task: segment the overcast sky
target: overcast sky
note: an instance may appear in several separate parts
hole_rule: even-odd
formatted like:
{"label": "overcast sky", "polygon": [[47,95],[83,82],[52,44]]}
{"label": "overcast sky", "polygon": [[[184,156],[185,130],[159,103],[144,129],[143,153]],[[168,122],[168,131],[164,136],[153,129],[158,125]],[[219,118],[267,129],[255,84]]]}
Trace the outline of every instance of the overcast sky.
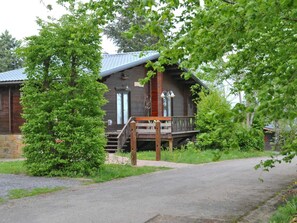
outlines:
{"label": "overcast sky", "polygon": [[[17,39],[22,39],[25,37],[38,34],[38,27],[36,23],[36,18],[39,17],[43,19],[47,19],[47,16],[52,16],[58,19],[65,11],[62,7],[55,4],[55,0],[43,0],[44,4],[39,0],[0,0],[0,33],[2,33],[7,29],[11,35]],[[112,42],[103,37],[103,51],[110,53],[115,53],[116,49]],[[45,5],[47,5],[50,4],[54,7],[52,11],[47,10]]]}

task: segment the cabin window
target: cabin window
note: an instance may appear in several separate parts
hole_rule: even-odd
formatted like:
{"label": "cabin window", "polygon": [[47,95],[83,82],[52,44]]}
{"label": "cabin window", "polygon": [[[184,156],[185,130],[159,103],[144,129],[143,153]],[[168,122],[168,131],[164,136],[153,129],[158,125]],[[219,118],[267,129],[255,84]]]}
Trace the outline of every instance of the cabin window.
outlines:
{"label": "cabin window", "polygon": [[0,110],[2,110],[2,94],[0,94]]}
{"label": "cabin window", "polygon": [[129,110],[130,104],[130,95],[129,91],[118,91],[117,94],[117,124],[120,125],[126,124],[129,118],[130,112],[130,108]]}
{"label": "cabin window", "polygon": [[164,117],[168,117],[173,116],[173,108],[172,110],[173,106],[172,107],[173,103],[173,98],[170,98],[166,97],[164,98],[163,99],[163,115]]}

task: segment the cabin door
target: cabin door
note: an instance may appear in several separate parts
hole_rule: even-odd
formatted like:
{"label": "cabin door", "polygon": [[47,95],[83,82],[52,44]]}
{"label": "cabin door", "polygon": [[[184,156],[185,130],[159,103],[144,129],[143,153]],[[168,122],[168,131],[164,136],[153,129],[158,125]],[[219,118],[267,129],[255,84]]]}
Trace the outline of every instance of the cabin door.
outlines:
{"label": "cabin door", "polygon": [[117,125],[118,125],[122,126],[126,124],[130,116],[130,92],[128,91],[120,91],[118,92],[117,93]]}

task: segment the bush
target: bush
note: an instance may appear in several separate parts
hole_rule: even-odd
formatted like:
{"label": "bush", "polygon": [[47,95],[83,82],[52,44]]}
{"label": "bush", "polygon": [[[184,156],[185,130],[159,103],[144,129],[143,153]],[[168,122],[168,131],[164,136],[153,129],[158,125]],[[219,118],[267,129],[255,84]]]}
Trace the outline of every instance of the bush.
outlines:
{"label": "bush", "polygon": [[222,97],[218,91],[213,91],[208,94],[201,92],[199,95],[200,100],[197,105],[198,111],[196,117],[196,126],[200,131],[197,137],[197,145],[200,149],[204,150],[211,149],[217,149],[221,150],[238,147],[235,136],[233,131],[234,127],[234,123],[232,121],[232,113],[231,108],[229,104],[224,97]]}
{"label": "bush", "polygon": [[255,117],[253,125],[249,127],[245,124],[245,118],[247,113],[244,105],[240,104],[236,105],[232,110],[226,99],[217,91],[211,91],[208,95],[203,92],[199,93],[199,102],[197,103],[198,111],[196,117],[196,127],[201,131],[197,136],[197,147],[202,150],[215,149],[221,150],[236,149],[244,151],[255,150],[262,150],[264,147],[264,134],[262,129],[263,125],[260,117]]}
{"label": "bush", "polygon": [[27,159],[25,163],[30,175],[48,175],[55,176],[66,175],[70,176],[91,175],[105,162],[105,154],[104,147],[106,143],[105,134],[105,126],[103,120],[105,113],[101,108],[106,102],[104,94],[107,90],[106,86],[98,81],[98,77],[101,58],[100,45],[101,47],[100,30],[97,25],[97,21],[87,14],[79,13],[79,15],[64,15],[60,20],[50,23],[41,23],[41,29],[39,35],[28,38],[28,43],[20,52],[25,59],[26,71],[28,79],[24,84],[22,97],[23,115],[26,121],[22,129],[25,144],[24,154]]}
{"label": "bush", "polygon": [[249,128],[245,125],[241,123],[236,123],[235,126],[234,132],[236,136],[237,144],[238,142],[238,147],[241,151],[258,150],[263,150],[264,146],[264,134],[262,129],[250,128]]}

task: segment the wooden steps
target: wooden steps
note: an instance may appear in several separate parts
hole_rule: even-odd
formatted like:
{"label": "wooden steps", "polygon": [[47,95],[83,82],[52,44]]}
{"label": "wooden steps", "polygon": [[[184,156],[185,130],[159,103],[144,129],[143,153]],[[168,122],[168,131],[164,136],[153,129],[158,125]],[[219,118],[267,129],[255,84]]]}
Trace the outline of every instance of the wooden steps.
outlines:
{"label": "wooden steps", "polygon": [[[118,151],[118,137],[117,139],[119,132],[107,132],[106,134],[107,140],[107,144],[105,148],[105,152],[106,151],[110,153],[114,153]],[[125,145],[124,145],[122,149],[128,148],[127,147],[127,143],[131,142],[128,139]]]}

